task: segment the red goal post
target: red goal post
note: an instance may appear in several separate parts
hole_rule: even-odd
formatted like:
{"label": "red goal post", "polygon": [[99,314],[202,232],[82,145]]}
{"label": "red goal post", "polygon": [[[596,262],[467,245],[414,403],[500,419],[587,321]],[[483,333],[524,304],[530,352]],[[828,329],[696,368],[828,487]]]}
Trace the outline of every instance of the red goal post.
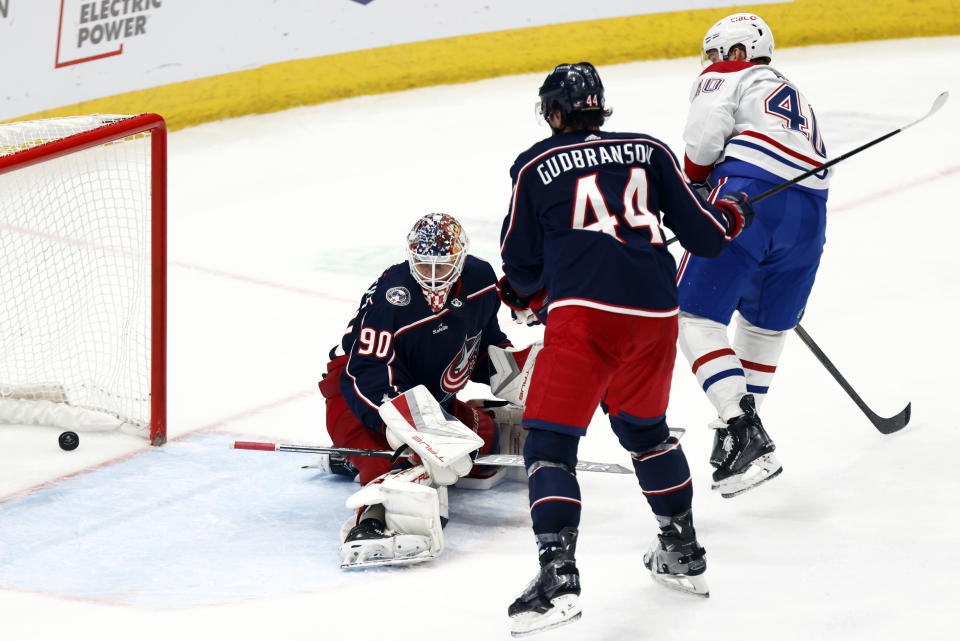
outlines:
{"label": "red goal post", "polygon": [[74,429],[118,429],[146,436],[154,446],[166,441],[166,124],[161,116],[149,113],[134,116],[94,115],[0,124],[0,281],[0,414],[2,423],[45,424]]}

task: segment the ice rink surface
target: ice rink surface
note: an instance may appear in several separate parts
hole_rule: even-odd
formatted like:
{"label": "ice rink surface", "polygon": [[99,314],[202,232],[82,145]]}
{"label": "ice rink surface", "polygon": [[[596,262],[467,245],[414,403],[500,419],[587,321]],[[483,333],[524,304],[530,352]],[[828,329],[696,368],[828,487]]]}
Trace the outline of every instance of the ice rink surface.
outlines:
{"label": "ice rink surface", "polygon": [[[441,210],[461,218],[476,254],[498,266],[498,234],[510,194],[508,168],[517,154],[550,133],[533,115],[541,73],[368,97],[203,125],[172,133],[169,144],[169,443],[158,449],[122,434],[83,434],[76,452],[59,451],[54,428],[0,427],[0,639],[483,639],[508,639],[507,606],[535,573],[536,557],[523,484],[509,483],[489,491],[453,490],[444,556],[421,566],[344,573],[337,566],[337,533],[348,512],[342,503],[358,485],[304,468],[312,456],[230,450],[234,438],[328,444],[316,381],[363,292],[385,267],[402,259],[402,238],[418,216]],[[877,432],[796,337],[790,337],[763,415],[785,469],[780,479],[730,501],[709,491],[710,407],[681,356],[676,369],[668,421],[688,430],[683,442],[695,481],[694,511],[701,543],[708,549],[709,600],[668,591],[649,580],[640,559],[657,528],[633,477],[582,473],[584,505],[578,557],[584,588],[582,621],[538,636],[544,640],[884,640],[953,638],[960,534],[960,412],[955,397],[959,351],[952,322],[960,315],[959,193],[960,38],[938,38],[778,50],[774,66],[798,84],[814,105],[832,158],[923,115],[942,90],[954,95],[937,116],[839,165],[831,186],[827,248],[803,324],[876,412],[890,416],[912,401],[914,418],[905,430],[886,437]],[[601,67],[613,115],[606,129],[652,133],[682,153],[680,136],[697,61],[692,58]],[[628,463],[600,413],[580,447],[580,458]],[[502,324],[516,344],[532,341],[539,331],[510,324],[505,313]],[[460,396],[485,395],[478,385]]]}

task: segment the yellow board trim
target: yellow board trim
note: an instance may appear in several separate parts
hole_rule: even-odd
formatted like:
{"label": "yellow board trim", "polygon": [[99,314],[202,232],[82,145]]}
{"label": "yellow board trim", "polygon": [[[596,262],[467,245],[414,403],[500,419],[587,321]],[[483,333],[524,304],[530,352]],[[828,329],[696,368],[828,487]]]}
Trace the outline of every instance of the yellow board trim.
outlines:
{"label": "yellow board trim", "polygon": [[778,48],[870,40],[955,35],[960,34],[960,0],[797,0],[793,2],[654,14],[510,30],[398,45],[267,65],[260,68],[199,79],[82,102],[17,118],[21,120],[91,113],[131,113],[154,112],[164,116],[170,129],[253,113],[264,113],[356,96],[406,90],[416,87],[467,82],[491,77],[546,71],[559,63],[588,60],[598,65],[698,55],[698,43],[711,23],[726,15],[740,11],[757,11],[774,29]]}

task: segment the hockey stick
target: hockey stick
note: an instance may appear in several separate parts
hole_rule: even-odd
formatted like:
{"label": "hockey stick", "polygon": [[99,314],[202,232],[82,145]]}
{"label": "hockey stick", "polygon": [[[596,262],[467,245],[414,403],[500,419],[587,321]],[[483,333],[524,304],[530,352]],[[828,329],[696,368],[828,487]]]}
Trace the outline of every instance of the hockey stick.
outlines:
{"label": "hockey stick", "polygon": [[[287,452],[297,452],[321,454],[338,454],[346,456],[366,456],[382,458],[391,458],[396,454],[392,451],[303,445],[260,442],[235,441],[231,446],[236,449]],[[523,455],[491,455],[479,456],[473,461],[475,465],[490,466],[524,467]],[[634,470],[625,467],[614,463],[602,463],[582,460],[577,463],[576,470],[581,471],[600,472],[620,474],[634,474]],[[408,457],[411,455],[403,453],[401,457]]]}
{"label": "hockey stick", "polygon": [[[804,329],[798,324],[794,329],[804,343],[831,374],[877,429],[884,434],[889,434],[904,428],[909,422],[911,411],[910,403],[897,415],[887,418],[881,417],[870,409]],[[925,120],[938,111],[945,103],[949,96],[949,92],[942,92],[937,96],[928,112],[920,118],[897,129],[892,131],[813,169],[807,171],[750,199],[752,204],[771,196],[872,146],[877,144]],[[676,236],[666,241],[667,246],[677,240]]]}
{"label": "hockey stick", "polygon": [[[751,204],[772,196],[789,187],[829,168],[897,134],[918,124],[938,111],[945,103],[949,97],[949,92],[942,92],[935,99],[932,106],[924,116],[899,128],[872,140],[840,156],[812,169],[806,171],[793,178],[778,185],[748,200]],[[664,243],[668,245],[677,241],[677,237],[673,237]]]}
{"label": "hockey stick", "polygon": [[925,115],[918,119],[886,134],[872,140],[867,143],[819,166],[805,172],[760,194],[754,198],[750,199],[751,204],[769,197],[805,179],[829,168],[848,158],[861,152],[901,132],[914,126],[937,112],[945,103],[949,96],[949,92],[942,92],[935,99],[932,106]]}
{"label": "hockey stick", "polygon": [[910,402],[898,415],[887,418],[881,417],[871,410],[805,330],[798,324],[794,329],[804,343],[834,378],[881,434],[890,434],[903,428],[908,424],[911,414],[911,406]]}

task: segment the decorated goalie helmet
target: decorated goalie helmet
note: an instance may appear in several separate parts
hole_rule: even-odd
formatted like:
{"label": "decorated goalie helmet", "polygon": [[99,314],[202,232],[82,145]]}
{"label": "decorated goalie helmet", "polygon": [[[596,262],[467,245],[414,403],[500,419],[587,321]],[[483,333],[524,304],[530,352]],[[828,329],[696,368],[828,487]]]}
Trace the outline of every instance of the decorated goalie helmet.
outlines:
{"label": "decorated goalie helmet", "polygon": [[557,102],[564,116],[574,112],[604,109],[604,89],[598,73],[594,66],[589,61],[575,64],[561,64],[550,72],[539,90],[539,101],[538,110],[542,118],[547,119],[553,102]]}
{"label": "decorated goalie helmet", "polygon": [[712,26],[703,38],[701,54],[701,62],[706,64],[729,59],[731,49],[739,43],[746,49],[746,60],[752,61],[758,58],[772,58],[774,47],[774,40],[770,28],[759,16],[749,13],[738,13],[723,18]]}
{"label": "decorated goalie helmet", "polygon": [[439,312],[446,303],[450,291],[461,275],[468,251],[469,241],[460,223],[450,215],[442,213],[431,213],[419,219],[407,235],[407,255],[411,273],[420,286],[429,305],[434,312]]}

